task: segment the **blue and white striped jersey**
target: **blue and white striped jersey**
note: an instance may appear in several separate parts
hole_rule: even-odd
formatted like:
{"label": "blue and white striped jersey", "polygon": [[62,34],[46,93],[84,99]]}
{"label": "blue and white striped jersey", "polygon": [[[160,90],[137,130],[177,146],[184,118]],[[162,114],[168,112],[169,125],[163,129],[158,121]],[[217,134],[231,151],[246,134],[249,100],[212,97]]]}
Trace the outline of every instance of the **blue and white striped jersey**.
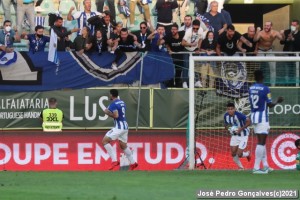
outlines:
{"label": "blue and white striped jersey", "polygon": [[251,119],[252,123],[256,124],[258,123],[269,122],[269,117],[268,108],[267,104],[272,102],[270,90],[268,87],[263,84],[259,83],[254,83],[249,89],[249,99],[251,107]]}
{"label": "blue and white striped jersey", "polygon": [[[239,112],[235,111],[234,115],[232,116],[231,116],[226,112],[224,115],[224,120],[225,126],[232,126],[243,127],[246,123],[246,119],[247,119],[246,115],[243,114]],[[241,136],[248,136],[250,132],[250,130],[248,127],[242,131],[241,132]]]}
{"label": "blue and white striped jersey", "polygon": [[118,129],[128,129],[128,124],[127,124],[125,115],[126,109],[126,105],[123,101],[119,99],[115,99],[108,107],[108,110],[112,112],[112,113],[117,110],[119,115],[117,119],[114,119],[114,127]]}
{"label": "blue and white striped jersey", "polygon": [[[88,26],[90,29],[90,34],[92,34],[93,35],[95,30],[93,29],[95,29],[95,25],[92,25],[88,23],[88,19],[91,17],[93,17],[97,15],[101,15],[101,13],[96,11],[97,12],[93,12],[87,13],[80,11],[75,12],[72,16],[73,20],[77,20],[78,25],[78,29],[79,27],[81,31],[84,26]],[[81,35],[81,34],[80,30],[77,35]]]}
{"label": "blue and white striped jersey", "polygon": [[44,26],[45,22],[45,17],[43,16],[35,16],[34,20],[35,22],[35,26],[39,25]]}

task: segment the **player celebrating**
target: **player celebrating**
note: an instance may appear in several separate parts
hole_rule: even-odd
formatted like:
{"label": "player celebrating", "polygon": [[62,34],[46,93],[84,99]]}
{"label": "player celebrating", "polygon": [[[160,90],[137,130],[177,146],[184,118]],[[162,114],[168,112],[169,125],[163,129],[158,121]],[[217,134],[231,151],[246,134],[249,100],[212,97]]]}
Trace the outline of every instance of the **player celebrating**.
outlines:
{"label": "player celebrating", "polygon": [[[274,107],[278,103],[283,102],[283,97],[278,97],[277,102],[272,102],[271,95],[269,88],[263,84],[264,76],[262,70],[256,70],[254,73],[254,78],[256,82],[250,87],[249,92],[249,97],[251,108],[251,120],[254,127],[254,133],[257,134],[257,144],[255,152],[255,161],[254,165],[253,174],[266,174],[274,169],[269,167],[267,160],[266,143],[266,139],[270,129],[268,111],[268,107],[270,108]],[[261,160],[265,169],[260,170],[260,166]]]}
{"label": "player celebrating", "polygon": [[117,161],[117,157],[110,143],[112,141],[118,139],[120,147],[124,152],[126,156],[129,160],[130,164],[129,170],[133,170],[139,165],[134,161],[133,156],[131,150],[127,147],[128,131],[128,125],[126,121],[125,114],[126,106],[123,100],[118,99],[118,90],[114,89],[110,89],[110,99],[112,102],[104,111],[108,116],[113,118],[115,126],[109,131],[107,132],[102,141],[102,143],[104,147],[107,151],[112,160],[112,164],[109,170],[113,170],[116,167],[120,165],[119,161]]}
{"label": "player celebrating", "polygon": [[248,136],[250,132],[249,128],[248,127],[251,123],[250,119],[245,116],[245,115],[241,113],[236,111],[234,103],[228,103],[227,106],[227,111],[224,116],[224,119],[225,129],[229,131],[231,135],[230,145],[231,151],[232,156],[235,163],[236,163],[240,170],[243,170],[244,168],[239,158],[246,157],[249,162],[251,158],[250,155],[250,151],[244,151],[247,145],[248,140]]}

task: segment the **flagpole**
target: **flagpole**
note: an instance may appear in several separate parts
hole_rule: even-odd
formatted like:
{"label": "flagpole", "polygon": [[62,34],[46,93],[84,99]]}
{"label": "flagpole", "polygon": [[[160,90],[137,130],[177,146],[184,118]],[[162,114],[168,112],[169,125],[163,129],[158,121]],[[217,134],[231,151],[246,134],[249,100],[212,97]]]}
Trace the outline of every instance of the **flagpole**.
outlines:
{"label": "flagpole", "polygon": [[144,52],[142,52],[141,66],[140,73],[139,87],[138,96],[137,112],[136,125],[136,132],[138,128],[139,117],[140,107],[140,98],[141,94],[142,78],[143,71],[144,59]]}

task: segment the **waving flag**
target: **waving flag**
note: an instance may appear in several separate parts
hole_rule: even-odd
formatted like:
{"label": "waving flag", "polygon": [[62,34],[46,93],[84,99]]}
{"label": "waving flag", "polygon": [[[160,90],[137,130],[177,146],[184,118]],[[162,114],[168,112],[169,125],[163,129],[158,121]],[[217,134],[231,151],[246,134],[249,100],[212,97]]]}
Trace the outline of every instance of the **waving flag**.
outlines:
{"label": "waving flag", "polygon": [[50,41],[49,45],[48,60],[49,61],[55,63],[57,65],[59,65],[59,61],[57,53],[57,34],[53,31],[55,30],[51,29]]}
{"label": "waving flag", "polygon": [[9,66],[11,64],[16,62],[17,60],[17,56],[16,52],[14,52],[6,53],[4,50],[2,53],[1,51],[0,58],[0,66]]}

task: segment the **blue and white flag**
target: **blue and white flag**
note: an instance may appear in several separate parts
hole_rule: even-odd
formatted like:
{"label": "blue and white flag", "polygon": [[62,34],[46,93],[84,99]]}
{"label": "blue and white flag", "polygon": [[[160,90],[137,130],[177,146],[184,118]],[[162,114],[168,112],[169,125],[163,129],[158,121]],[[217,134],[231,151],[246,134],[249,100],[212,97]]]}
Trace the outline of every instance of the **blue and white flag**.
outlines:
{"label": "blue and white flag", "polygon": [[57,65],[59,65],[59,61],[57,51],[57,43],[58,39],[57,34],[53,31],[55,30],[51,29],[50,39],[49,48],[48,57],[48,61],[55,63]]}
{"label": "blue and white flag", "polygon": [[7,53],[4,51],[2,51],[0,55],[0,66],[9,66],[11,64],[16,62],[17,60],[17,56],[16,52],[13,52]]}

